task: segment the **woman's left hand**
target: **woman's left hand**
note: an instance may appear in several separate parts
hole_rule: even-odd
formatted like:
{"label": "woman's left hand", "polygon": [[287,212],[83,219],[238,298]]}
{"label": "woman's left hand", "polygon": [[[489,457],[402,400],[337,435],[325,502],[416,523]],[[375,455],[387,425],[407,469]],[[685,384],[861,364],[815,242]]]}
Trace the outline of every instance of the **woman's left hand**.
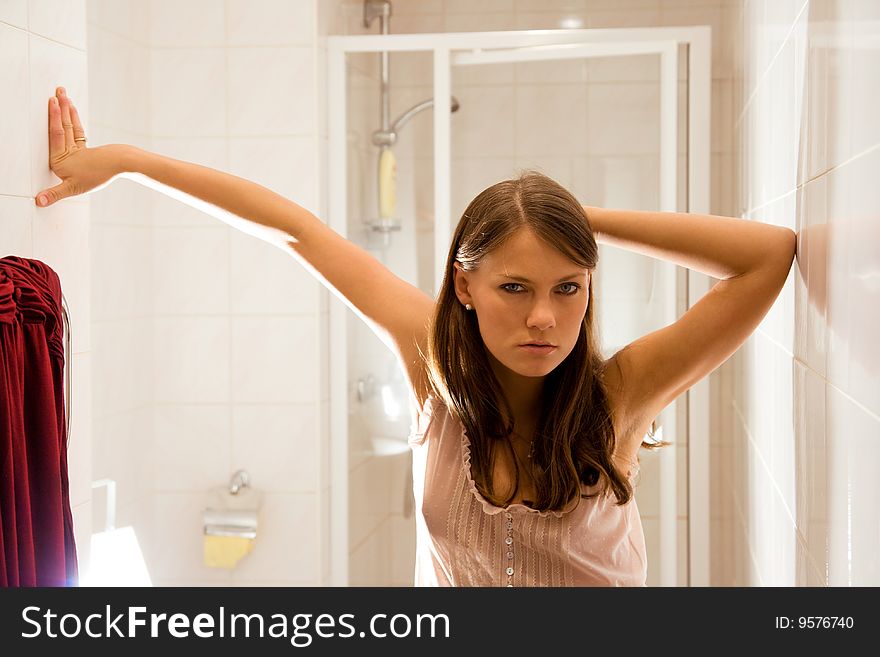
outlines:
{"label": "woman's left hand", "polygon": [[55,96],[50,99],[48,108],[49,168],[63,181],[59,184],[38,193],[36,199],[37,206],[44,207],[51,205],[64,198],[85,193],[105,184],[122,171],[120,145],[112,144],[95,148],[87,148],[84,131],[78,112],[62,87],[57,87]]}

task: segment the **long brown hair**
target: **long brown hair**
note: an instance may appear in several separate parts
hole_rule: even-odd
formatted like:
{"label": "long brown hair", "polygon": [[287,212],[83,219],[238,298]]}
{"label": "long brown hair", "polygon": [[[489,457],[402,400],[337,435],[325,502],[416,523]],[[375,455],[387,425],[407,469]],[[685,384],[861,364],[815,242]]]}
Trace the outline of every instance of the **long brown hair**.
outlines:
{"label": "long brown hair", "polygon": [[[518,229],[526,227],[574,262],[592,272],[598,264],[598,247],[584,209],[571,193],[549,177],[534,171],[523,171],[519,177],[494,184],[477,195],[468,206],[455,229],[429,330],[427,365],[432,390],[461,421],[470,440],[472,476],[481,494],[495,506],[507,506],[519,488],[519,466],[515,464],[516,487],[506,500],[493,494],[492,457],[502,440],[509,446],[509,435],[514,429],[513,411],[493,371],[473,313],[466,311],[455,294],[453,264],[457,261],[465,272],[477,269],[485,256],[500,246]],[[545,377],[531,467],[538,494],[532,509],[563,511],[574,501],[612,490],[621,505],[630,501],[633,492],[630,482],[617,470],[612,461],[616,440],[603,374],[605,362],[600,353],[594,311],[592,280],[590,275],[588,305],[575,346],[563,362]],[[593,495],[582,494],[580,484],[595,486],[602,478],[603,486]],[[669,444],[642,442],[648,449]]]}

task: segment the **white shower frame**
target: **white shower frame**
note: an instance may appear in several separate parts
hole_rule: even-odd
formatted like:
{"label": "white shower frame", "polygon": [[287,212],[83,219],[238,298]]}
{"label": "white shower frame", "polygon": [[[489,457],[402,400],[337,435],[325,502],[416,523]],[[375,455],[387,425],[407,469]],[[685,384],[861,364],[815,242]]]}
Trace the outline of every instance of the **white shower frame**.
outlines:
{"label": "white shower frame", "polygon": [[[687,212],[709,214],[710,168],[711,26],[668,27],[338,36],[327,37],[328,111],[328,223],[339,235],[347,236],[347,152],[346,57],[347,53],[433,51],[435,245],[435,289],[439,289],[451,234],[451,65],[461,65],[656,53],[661,57],[661,90],[660,211],[676,211],[678,45],[688,45],[687,149]],[[348,585],[349,542],[348,537],[348,418],[346,306],[338,299],[329,305],[329,329],[330,439],[330,565],[330,586]],[[709,384],[707,376],[662,412],[659,421],[667,437],[676,437],[675,408],[685,403],[688,441],[688,586],[709,586]],[[676,452],[674,448],[661,450],[660,549],[660,580],[662,586],[677,586],[677,515]],[[664,262],[660,268],[669,294],[662,322],[669,324],[700,299],[709,289],[709,277],[692,270],[686,270],[687,307],[677,308],[677,265]]]}

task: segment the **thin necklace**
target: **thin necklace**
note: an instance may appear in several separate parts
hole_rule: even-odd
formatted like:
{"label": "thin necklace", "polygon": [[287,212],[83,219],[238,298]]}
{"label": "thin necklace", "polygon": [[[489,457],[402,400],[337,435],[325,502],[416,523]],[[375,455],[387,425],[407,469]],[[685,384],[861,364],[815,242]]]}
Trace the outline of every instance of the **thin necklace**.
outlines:
{"label": "thin necklace", "polygon": [[[530,441],[530,447],[529,452],[527,456],[527,461],[531,460],[533,456],[534,446],[534,436]],[[531,507],[533,503],[531,500],[527,500],[523,499],[523,503]],[[513,451],[515,459],[519,460],[521,458],[517,456],[515,448]],[[526,463],[520,460],[524,468],[529,469]],[[517,432],[512,432],[521,438],[523,436]],[[520,491],[519,484],[517,484],[516,490]]]}
{"label": "thin necklace", "polygon": [[[532,459],[534,452],[534,435],[529,442],[530,446],[529,451],[527,457],[528,459]],[[513,434],[521,438],[526,439],[522,435],[515,431],[512,431]]]}

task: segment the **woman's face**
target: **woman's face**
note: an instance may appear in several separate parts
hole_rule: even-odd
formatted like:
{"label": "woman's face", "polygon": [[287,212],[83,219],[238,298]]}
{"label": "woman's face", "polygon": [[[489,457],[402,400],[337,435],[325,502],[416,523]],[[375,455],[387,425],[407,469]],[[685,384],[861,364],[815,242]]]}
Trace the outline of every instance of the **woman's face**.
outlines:
{"label": "woman's face", "polygon": [[[478,321],[479,331],[488,351],[500,364],[518,374],[529,377],[543,377],[561,363],[574,348],[589,301],[589,272],[539,238],[529,228],[520,228],[504,244],[487,255],[477,270],[466,272],[455,262],[455,289],[460,303],[472,305]],[[536,342],[548,342],[554,347],[532,348],[524,346]]]}

